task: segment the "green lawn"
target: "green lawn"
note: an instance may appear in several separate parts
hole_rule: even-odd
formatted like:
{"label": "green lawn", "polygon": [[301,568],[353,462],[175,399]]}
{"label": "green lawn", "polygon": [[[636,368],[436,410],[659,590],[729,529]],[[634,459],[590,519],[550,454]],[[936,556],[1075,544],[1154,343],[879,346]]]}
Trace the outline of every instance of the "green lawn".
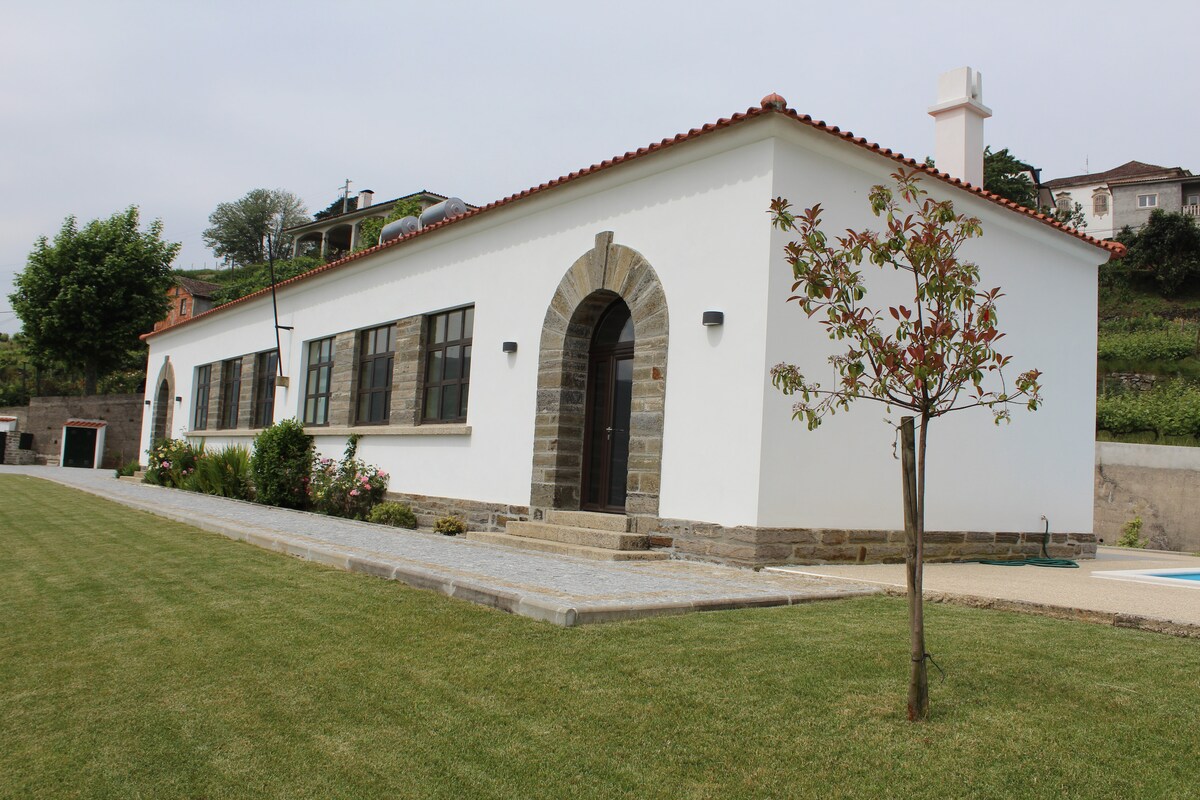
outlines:
{"label": "green lawn", "polygon": [[676,798],[699,797],[1193,797],[1200,783],[1200,643],[1140,632],[939,605],[928,607],[930,647],[949,676],[932,687],[934,721],[916,727],[902,720],[907,660],[903,601],[877,598],[562,629],[364,576],[349,574],[266,552],[31,478],[0,476],[0,796],[145,798],[560,797]]}

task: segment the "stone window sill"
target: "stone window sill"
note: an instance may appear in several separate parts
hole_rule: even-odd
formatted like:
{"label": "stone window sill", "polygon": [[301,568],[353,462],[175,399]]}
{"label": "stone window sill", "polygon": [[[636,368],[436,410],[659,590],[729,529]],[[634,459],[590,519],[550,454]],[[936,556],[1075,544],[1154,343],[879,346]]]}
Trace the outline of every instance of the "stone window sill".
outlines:
{"label": "stone window sill", "polygon": [[[307,434],[314,437],[323,436],[347,437],[352,434],[356,433],[363,437],[380,436],[470,436],[472,430],[470,425],[451,424],[449,425],[435,424],[416,426],[401,426],[395,425],[371,426],[333,427],[314,426],[304,429]],[[198,431],[186,431],[183,436],[189,438],[216,437],[241,437],[250,438],[258,435],[263,429],[207,429]]]}

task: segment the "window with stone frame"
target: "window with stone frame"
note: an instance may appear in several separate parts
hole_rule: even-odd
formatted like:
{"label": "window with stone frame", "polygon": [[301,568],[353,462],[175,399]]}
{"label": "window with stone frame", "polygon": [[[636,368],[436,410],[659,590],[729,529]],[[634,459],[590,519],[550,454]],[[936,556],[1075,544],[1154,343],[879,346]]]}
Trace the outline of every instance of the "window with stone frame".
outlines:
{"label": "window with stone frame", "polygon": [[192,430],[206,430],[208,422],[208,413],[211,385],[211,364],[206,364],[196,368]]}
{"label": "window with stone frame", "polygon": [[308,349],[303,418],[304,424],[324,426],[329,424],[334,348],[334,336],[309,342]]}
{"label": "window with stone frame", "polygon": [[240,357],[222,362],[221,377],[221,392],[219,404],[219,427],[225,429],[232,429],[237,427],[241,384],[242,358]]}
{"label": "window with stone frame", "polygon": [[1093,214],[1098,215],[1104,215],[1108,213],[1109,209],[1109,195],[1105,192],[1098,192],[1093,195]]}
{"label": "window with stone frame", "polygon": [[471,356],[472,347],[474,306],[468,306],[428,316],[426,321],[424,387],[421,419],[427,423],[442,423],[465,422],[467,415]]}
{"label": "window with stone frame", "polygon": [[388,325],[360,332],[357,390],[356,424],[385,424],[389,423],[390,403],[394,357],[393,346],[394,326]]}
{"label": "window with stone frame", "polygon": [[1056,207],[1060,212],[1069,213],[1073,210],[1073,202],[1070,194],[1066,192],[1058,194],[1055,198],[1055,203]]}
{"label": "window with stone frame", "polygon": [[274,421],[275,379],[278,369],[278,353],[275,349],[256,354],[255,361],[253,401],[251,424],[251,428],[265,428],[271,426]]}

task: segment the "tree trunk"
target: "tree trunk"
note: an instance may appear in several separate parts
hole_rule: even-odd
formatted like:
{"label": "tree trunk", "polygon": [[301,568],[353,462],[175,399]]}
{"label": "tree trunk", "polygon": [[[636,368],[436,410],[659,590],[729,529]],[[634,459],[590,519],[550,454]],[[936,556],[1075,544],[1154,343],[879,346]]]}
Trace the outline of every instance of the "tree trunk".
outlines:
{"label": "tree trunk", "polygon": [[921,448],[920,459],[916,458],[914,435],[914,417],[901,417],[901,446],[906,544],[906,569],[910,635],[910,679],[908,693],[908,720],[923,721],[929,717],[928,677],[926,665],[923,614],[923,498],[925,439],[928,421],[923,415],[921,429]]}

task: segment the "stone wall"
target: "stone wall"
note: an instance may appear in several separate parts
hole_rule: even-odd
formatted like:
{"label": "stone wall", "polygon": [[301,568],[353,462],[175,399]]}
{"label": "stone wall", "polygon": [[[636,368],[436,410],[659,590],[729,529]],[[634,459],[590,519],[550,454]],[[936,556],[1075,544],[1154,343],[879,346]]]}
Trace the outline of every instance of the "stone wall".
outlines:
{"label": "stone wall", "polygon": [[134,459],[144,460],[144,454],[140,452],[140,439],[144,398],[140,395],[100,395],[84,397],[42,397],[32,398],[29,406],[2,413],[18,417],[20,429],[33,434],[34,453],[39,462],[56,461],[60,455],[63,424],[70,418],[105,420],[108,424],[105,440],[104,468],[115,468]]}
{"label": "stone wall", "polygon": [[1200,518],[1196,513],[1196,498],[1200,498],[1200,448],[1102,442],[1098,442],[1096,458],[1094,528],[1097,538],[1106,544],[1115,544],[1126,524],[1136,517],[1143,519],[1142,534],[1152,548],[1193,552],[1200,551]]}
{"label": "stone wall", "polygon": [[417,517],[419,524],[425,527],[431,527],[438,518],[449,515],[455,515],[465,519],[470,530],[503,532],[508,521],[525,521],[529,519],[529,507],[484,502],[453,498],[438,497],[392,492],[388,492],[385,500],[406,503],[412,508]]}
{"label": "stone wall", "polygon": [[[18,449],[22,430],[6,431],[4,437],[4,449],[0,456],[0,463],[10,465],[31,465],[36,463],[36,456],[33,450],[24,450]],[[15,416],[4,411],[0,409],[0,416]]]}
{"label": "stone wall", "polygon": [[[652,537],[653,545],[670,547],[678,557],[745,566],[796,564],[859,563],[898,563],[904,561],[904,531],[805,529],[733,527],[683,520],[663,519]],[[949,561],[964,558],[1014,559],[1042,555],[1043,532],[952,532],[930,531],[925,534],[925,557],[928,562]],[[1092,558],[1096,550],[1096,538],[1090,533],[1052,533],[1046,552],[1050,557]]]}

